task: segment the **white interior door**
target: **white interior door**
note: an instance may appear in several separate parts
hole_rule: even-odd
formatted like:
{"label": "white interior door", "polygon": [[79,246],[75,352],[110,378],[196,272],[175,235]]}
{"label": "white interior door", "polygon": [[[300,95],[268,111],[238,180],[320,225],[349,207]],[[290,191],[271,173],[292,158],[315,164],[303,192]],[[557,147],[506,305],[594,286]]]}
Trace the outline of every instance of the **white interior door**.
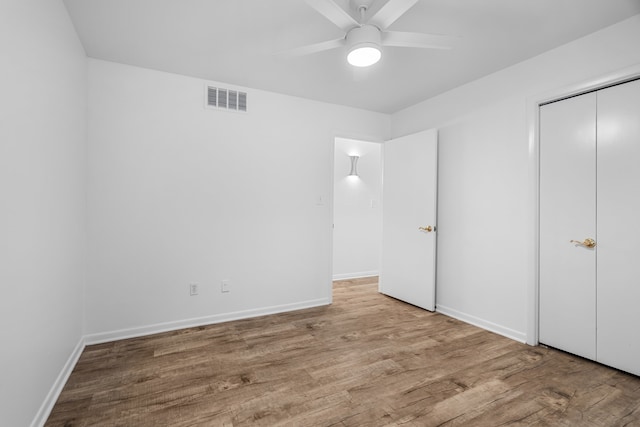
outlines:
{"label": "white interior door", "polygon": [[[640,79],[540,107],[540,300],[539,341],[635,374],[640,375],[640,342],[637,338],[637,328],[640,323],[640,279],[640,144]],[[580,244],[569,244],[570,239],[584,242],[584,238],[593,238],[597,246],[590,248]]]}
{"label": "white interior door", "polygon": [[437,130],[430,130],[384,142],[383,148],[383,221],[382,254],[380,278],[380,292],[425,309],[433,311],[435,307],[436,214],[437,190]]}
{"label": "white interior door", "polygon": [[598,287],[597,298],[598,304],[597,327],[598,334],[597,347],[597,361],[640,375],[640,340],[637,335],[640,324],[640,229],[640,80],[598,91],[598,183],[597,187],[598,207],[598,262],[597,279]]}
{"label": "white interior door", "polygon": [[572,242],[596,237],[596,93],[591,93],[546,105],[540,108],[540,244],[539,309],[539,342],[594,360],[596,355],[596,248],[589,248]]}

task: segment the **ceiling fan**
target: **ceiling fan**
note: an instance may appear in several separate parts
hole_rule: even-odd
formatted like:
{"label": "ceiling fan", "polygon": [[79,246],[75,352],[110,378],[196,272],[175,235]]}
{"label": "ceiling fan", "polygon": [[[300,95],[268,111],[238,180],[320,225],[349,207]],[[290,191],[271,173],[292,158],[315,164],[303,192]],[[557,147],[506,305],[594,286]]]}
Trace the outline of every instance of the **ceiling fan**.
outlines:
{"label": "ceiling fan", "polygon": [[422,48],[431,49],[451,49],[451,43],[455,38],[450,36],[410,32],[386,31],[389,26],[420,0],[389,0],[385,2],[381,0],[349,0],[349,5],[352,11],[348,11],[339,6],[335,0],[305,0],[307,4],[345,32],[345,37],[304,46],[284,52],[289,55],[305,55],[347,46],[347,61],[352,65],[359,67],[371,66],[380,60],[382,53],[382,46]]}

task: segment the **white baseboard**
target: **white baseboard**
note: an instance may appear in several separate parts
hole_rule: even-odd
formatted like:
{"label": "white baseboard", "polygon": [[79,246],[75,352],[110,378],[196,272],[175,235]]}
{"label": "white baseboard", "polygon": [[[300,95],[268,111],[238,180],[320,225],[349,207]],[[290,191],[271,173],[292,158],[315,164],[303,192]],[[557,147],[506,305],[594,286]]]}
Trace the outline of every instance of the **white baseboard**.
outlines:
{"label": "white baseboard", "polygon": [[83,351],[85,347],[85,340],[82,336],[70,355],[44,400],[32,422],[30,427],[40,427],[44,425],[48,418],[57,400]]}
{"label": "white baseboard", "polygon": [[526,343],[526,333],[514,330],[477,317],[448,307],[437,304],[436,307],[437,312],[487,330],[520,342]]}
{"label": "white baseboard", "polygon": [[345,273],[339,274],[335,274],[333,275],[333,279],[334,281],[339,280],[346,280],[350,279],[370,277],[376,276],[380,275],[378,271],[364,271],[366,272]]}
{"label": "white baseboard", "polygon": [[90,345],[143,336],[187,328],[207,325],[249,318],[315,307],[331,304],[331,298],[322,298],[320,299],[312,300],[295,303],[227,313],[202,317],[161,323],[138,327],[85,335],[85,345]]}

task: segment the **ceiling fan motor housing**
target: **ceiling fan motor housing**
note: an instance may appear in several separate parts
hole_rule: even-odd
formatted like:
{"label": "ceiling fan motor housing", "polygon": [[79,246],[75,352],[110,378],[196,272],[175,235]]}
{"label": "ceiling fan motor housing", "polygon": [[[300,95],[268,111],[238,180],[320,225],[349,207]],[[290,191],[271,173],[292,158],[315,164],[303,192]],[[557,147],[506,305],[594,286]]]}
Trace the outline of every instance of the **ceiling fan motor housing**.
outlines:
{"label": "ceiling fan motor housing", "polygon": [[363,26],[354,28],[348,32],[346,39],[349,52],[350,51],[358,47],[366,47],[368,46],[380,49],[381,41],[381,33],[379,29],[372,25],[361,25]]}

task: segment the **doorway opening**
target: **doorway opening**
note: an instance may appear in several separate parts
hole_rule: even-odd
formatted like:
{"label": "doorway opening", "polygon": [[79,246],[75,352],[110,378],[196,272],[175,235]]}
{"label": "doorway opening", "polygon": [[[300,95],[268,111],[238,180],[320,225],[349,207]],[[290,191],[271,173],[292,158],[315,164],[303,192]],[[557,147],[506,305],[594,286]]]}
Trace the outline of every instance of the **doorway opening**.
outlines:
{"label": "doorway opening", "polygon": [[359,140],[335,137],[334,156],[333,226],[333,248],[332,275],[333,281],[376,281],[379,274],[382,233],[382,167],[381,160],[382,144]]}

